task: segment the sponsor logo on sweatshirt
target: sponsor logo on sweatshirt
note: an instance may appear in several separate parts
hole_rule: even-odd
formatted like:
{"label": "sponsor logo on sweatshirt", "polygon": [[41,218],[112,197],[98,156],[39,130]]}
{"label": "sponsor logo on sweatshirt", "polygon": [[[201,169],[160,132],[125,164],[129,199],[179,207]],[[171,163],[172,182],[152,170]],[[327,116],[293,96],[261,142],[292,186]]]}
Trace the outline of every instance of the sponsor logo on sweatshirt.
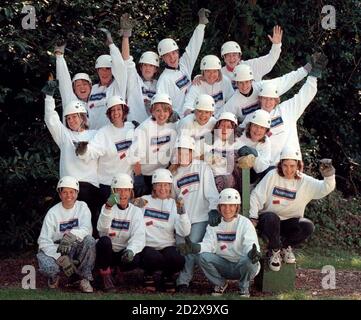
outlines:
{"label": "sponsor logo on sweatshirt", "polygon": [[186,75],[183,76],[175,82],[177,87],[181,90],[186,87],[187,87],[190,82],[190,81]]}
{"label": "sponsor logo on sweatshirt", "polygon": [[236,237],[236,233],[219,233],[221,232],[217,233],[217,241],[227,242],[231,242],[235,241]]}
{"label": "sponsor logo on sweatshirt", "polygon": [[178,188],[181,188],[187,185],[195,184],[200,182],[200,178],[198,173],[193,173],[188,175],[187,175],[178,180],[177,183]]}
{"label": "sponsor logo on sweatshirt", "polygon": [[282,118],[280,115],[279,117],[272,119],[271,124],[271,128],[272,128],[279,126],[284,124],[282,123],[284,123]]}
{"label": "sponsor logo on sweatshirt", "polygon": [[284,198],[290,200],[294,200],[296,197],[297,192],[292,190],[290,190],[283,188],[278,187],[274,187],[273,191],[273,195],[277,197]]}
{"label": "sponsor logo on sweatshirt", "polygon": [[170,216],[169,212],[164,212],[154,209],[147,208],[144,213],[144,217],[154,218],[155,219],[163,221],[168,221]]}
{"label": "sponsor logo on sweatshirt", "polygon": [[117,148],[117,152],[123,151],[128,149],[132,143],[132,141],[130,140],[122,140],[124,141],[116,142],[115,144],[116,150]]}
{"label": "sponsor logo on sweatshirt", "polygon": [[142,93],[145,97],[146,96],[151,99],[155,94],[156,92],[152,90],[147,89],[146,87],[142,87]]}
{"label": "sponsor logo on sweatshirt", "polygon": [[130,225],[130,221],[126,220],[121,220],[113,219],[111,224],[111,228],[121,230],[129,230]]}
{"label": "sponsor logo on sweatshirt", "polygon": [[246,115],[250,114],[259,109],[260,109],[260,105],[257,103],[243,108],[242,109],[242,115],[246,116]]}
{"label": "sponsor logo on sweatshirt", "polygon": [[60,224],[60,232],[64,232],[71,229],[76,228],[79,226],[79,222],[77,218],[68,221],[62,222]]}
{"label": "sponsor logo on sweatshirt", "polygon": [[162,145],[167,143],[170,142],[171,138],[171,136],[169,135],[166,136],[156,137],[151,138],[151,145]]}
{"label": "sponsor logo on sweatshirt", "polygon": [[104,92],[100,93],[90,95],[89,100],[90,101],[97,101],[101,100],[106,97],[106,93]]}
{"label": "sponsor logo on sweatshirt", "polygon": [[213,95],[212,96],[216,104],[218,101],[222,101],[223,99],[223,93],[222,91]]}

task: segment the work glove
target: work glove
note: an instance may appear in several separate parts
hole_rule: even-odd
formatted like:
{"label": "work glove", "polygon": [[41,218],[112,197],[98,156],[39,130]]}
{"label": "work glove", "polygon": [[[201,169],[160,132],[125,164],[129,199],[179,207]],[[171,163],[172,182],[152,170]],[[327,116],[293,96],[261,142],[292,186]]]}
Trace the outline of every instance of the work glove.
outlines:
{"label": "work glove", "polygon": [[239,157],[247,156],[248,155],[253,154],[256,158],[258,155],[258,154],[257,150],[251,147],[245,146],[244,146],[239,149],[238,149],[237,153]]}
{"label": "work glove", "polygon": [[209,211],[208,216],[208,224],[213,227],[219,225],[221,221],[221,215],[218,210],[214,209],[213,209]]}
{"label": "work glove", "polygon": [[61,255],[56,261],[56,262],[63,270],[64,274],[68,277],[69,277],[77,271],[77,270],[74,263],[73,262],[67,255]]}
{"label": "work glove", "polygon": [[310,76],[315,76],[313,77],[321,78],[322,71],[324,71],[328,62],[328,60],[327,56],[320,52],[319,52],[312,54],[309,62],[311,65],[311,70],[309,73]]}
{"label": "work glove", "polygon": [[144,208],[147,204],[149,202],[141,197],[137,197],[139,198],[135,198],[130,201],[133,205],[138,207],[140,208]]}
{"label": "work glove", "polygon": [[256,158],[253,154],[249,154],[249,155],[238,158],[237,163],[238,168],[243,169],[249,169],[253,167],[255,163]]}
{"label": "work glove", "polygon": [[329,177],[335,174],[335,169],[332,164],[332,160],[330,159],[324,159],[320,160],[320,169],[319,167],[320,172],[323,177]]}
{"label": "work glove", "polygon": [[56,44],[54,48],[54,53],[55,55],[60,54],[62,54],[63,55],[65,51],[66,43],[62,41],[57,43]]}
{"label": "work glove", "polygon": [[75,152],[77,156],[82,155],[84,155],[86,153],[87,149],[88,142],[86,141],[81,141],[77,143],[76,146]]}
{"label": "work glove", "polygon": [[255,243],[254,242],[252,248],[247,254],[252,263],[252,264],[256,264],[261,258],[262,257],[261,252],[257,250],[257,247]]}
{"label": "work glove", "polygon": [[121,257],[121,262],[124,264],[130,263],[132,262],[134,258],[134,254],[132,250],[126,249],[123,253]]}
{"label": "work glove", "polygon": [[168,119],[167,122],[170,123],[176,123],[180,118],[177,112],[175,111],[174,110]]}
{"label": "work glove", "polygon": [[55,92],[58,87],[58,80],[55,80],[52,74],[53,73],[50,73],[48,79],[48,80],[45,85],[42,89],[41,91],[46,95],[50,96],[54,97],[53,96]]}
{"label": "work glove", "polygon": [[113,207],[114,205],[119,203],[120,202],[120,198],[118,193],[111,193],[106,202],[106,205],[109,207]]}
{"label": "work glove", "polygon": [[70,252],[72,245],[76,242],[77,238],[76,236],[69,232],[64,234],[62,239],[61,240],[57,250],[61,255],[68,255]]}
{"label": "work glove", "polygon": [[200,244],[196,243],[194,243],[190,240],[188,236],[186,237],[185,238],[185,243],[181,243],[177,245],[176,246],[177,250],[180,254],[184,256],[190,254],[196,254],[200,252],[201,248]]}
{"label": "work glove", "polygon": [[180,216],[181,215],[185,214],[184,203],[184,202],[183,198],[179,197],[176,201],[177,212]]}
{"label": "work glove", "polygon": [[128,13],[124,13],[121,17],[120,20],[120,24],[121,28],[120,31],[120,35],[124,37],[129,37],[132,35],[132,31],[134,24],[134,23],[131,19]]}
{"label": "work glove", "polygon": [[211,12],[210,10],[203,8],[201,8],[198,12],[199,20],[199,24],[204,24],[204,25],[208,24],[209,20],[208,19],[209,15]]}
{"label": "work glove", "polygon": [[109,30],[105,28],[100,28],[97,30],[99,30],[104,33],[105,33],[106,37],[106,45],[109,46],[111,44],[113,44],[113,40],[111,34]]}

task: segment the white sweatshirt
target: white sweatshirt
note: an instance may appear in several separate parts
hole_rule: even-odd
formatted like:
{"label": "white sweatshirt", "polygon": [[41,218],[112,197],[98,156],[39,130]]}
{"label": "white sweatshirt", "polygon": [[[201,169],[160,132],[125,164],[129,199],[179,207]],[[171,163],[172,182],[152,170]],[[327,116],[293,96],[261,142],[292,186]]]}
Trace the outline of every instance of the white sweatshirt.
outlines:
{"label": "white sweatshirt", "polygon": [[156,88],[157,80],[145,81],[140,77],[138,73],[132,56],[125,62],[127,66],[127,101],[129,108],[128,121],[132,121],[134,120],[140,123],[146,120],[148,116],[145,105],[145,100],[149,103],[156,92]]}
{"label": "white sweatshirt", "polygon": [[241,257],[247,257],[249,252],[255,243],[258,251],[260,248],[256,231],[251,221],[247,218],[238,214],[236,218],[229,222],[224,221],[223,218],[220,224],[215,227],[207,226],[206,233],[201,243],[201,249],[200,253],[207,252],[213,253],[231,262],[236,263],[240,260]]}
{"label": "white sweatshirt", "polygon": [[200,51],[203,42],[205,25],[200,23],[195,29],[193,34],[184,52],[179,61],[179,69],[177,70],[166,68],[164,70],[160,76],[157,85],[157,93],[166,93],[171,97],[173,104],[173,108],[180,116],[182,113],[185,95],[191,83],[192,72]]}
{"label": "white sweatshirt", "polygon": [[246,136],[246,135],[245,131],[240,138],[238,145],[237,143],[236,153],[241,147],[246,146],[256,149],[258,153],[258,155],[255,160],[255,164],[253,168],[256,173],[260,173],[262,172],[271,166],[271,143],[268,137],[266,135],[264,143],[260,142],[255,142]]}
{"label": "white sweatshirt", "polygon": [[104,204],[103,206],[98,220],[97,227],[100,236],[110,236],[112,243],[112,248],[114,252],[118,252],[124,249],[127,249],[133,251],[134,255],[142,251],[145,245],[145,229],[142,211],[141,209],[129,203],[127,208],[124,210],[120,209],[116,204],[110,210],[106,209]]}
{"label": "white sweatshirt", "polygon": [[133,143],[129,150],[128,154],[130,155],[129,161],[133,164],[139,161],[142,168],[142,174],[148,176],[152,175],[155,170],[159,168],[166,168],[170,161],[172,149],[176,138],[176,123],[167,123],[161,126],[157,125],[156,121],[150,117],[145,121],[135,130]]}
{"label": "white sweatshirt", "polygon": [[127,152],[133,141],[134,131],[134,125],[129,122],[125,122],[123,128],[117,128],[111,123],[101,128],[89,142],[86,153],[77,157],[88,162],[94,160],[98,160],[98,175],[99,183],[105,185],[110,185],[113,177],[119,173],[126,173],[130,175],[132,174],[132,167],[130,162],[128,161]]}
{"label": "white sweatshirt", "polygon": [[282,95],[290,89],[297,83],[307,76],[307,72],[302,66],[296,70],[274,79],[252,82],[252,94],[248,97],[240,93],[238,89],[235,91],[233,95],[223,107],[222,112],[230,112],[236,115],[236,116],[241,122],[249,114],[254,114],[252,113],[260,108],[259,103],[259,94],[262,87],[264,83],[269,82],[274,83],[277,87],[278,92],[280,96]]}
{"label": "white sweatshirt", "polygon": [[175,200],[171,198],[163,200],[154,198],[150,195],[144,195],[142,198],[149,202],[147,204],[143,209],[145,229],[146,229],[146,246],[148,246],[160,250],[170,246],[175,246],[175,233],[183,237],[190,235],[191,225],[187,214],[178,215]]}
{"label": "white sweatshirt", "polygon": [[76,132],[66,128],[60,120],[58,113],[55,110],[55,103],[54,98],[50,96],[46,96],[45,101],[45,122],[55,142],[60,149],[60,159],[59,163],[60,167],[60,177],[67,176],[72,176],[82,182],[87,182],[92,184],[98,188],[97,161],[95,160],[86,163],[77,157],[75,153],[75,147],[74,143],[82,141],[89,141],[95,134],[97,130],[84,130],[81,132]]}
{"label": "white sweatshirt", "polygon": [[91,213],[86,203],[82,201],[76,201],[72,209],[67,209],[64,208],[61,202],[50,208],[45,217],[43,222],[41,231],[38,239],[39,249],[49,256],[58,259],[61,254],[57,252],[59,244],[55,244],[54,242],[62,239],[66,230],[76,236],[81,241],[87,236],[92,234]]}
{"label": "white sweatshirt", "polygon": [[[308,76],[306,81],[298,93],[292,98],[277,105],[270,113],[272,121],[271,124],[271,128],[268,134],[271,142],[271,164],[276,165],[279,161],[281,152],[287,143],[300,149],[297,128],[297,121],[317,93],[317,78],[312,76]],[[244,128],[251,119],[252,115],[248,114],[240,126]]]}
{"label": "white sweatshirt", "polygon": [[92,90],[89,99],[87,107],[88,108],[89,120],[90,129],[98,129],[110,122],[106,115],[107,106],[106,105],[107,99],[115,95],[120,95],[124,100],[126,96],[127,78],[127,67],[118,48],[113,43],[109,46],[112,63],[112,67],[111,68],[114,79],[109,86],[101,86],[100,83],[92,86]]}
{"label": "white sweatshirt", "polygon": [[195,139],[196,147],[196,153],[195,158],[199,155],[204,154],[204,144],[210,137],[212,131],[217,121],[214,117],[211,117],[207,123],[201,126],[197,121],[194,114],[190,114],[177,122],[177,130],[178,136],[185,135],[191,136]]}
{"label": "white sweatshirt", "polygon": [[211,169],[207,164],[202,161],[197,160],[193,160],[189,166],[185,167],[179,167],[175,175],[173,175],[173,187],[174,192],[177,197],[181,196],[184,200],[185,205],[185,209],[189,217],[191,224],[199,222],[208,221],[208,212],[213,209],[217,209],[219,194],[215,185],[214,177]]}
{"label": "white sweatshirt", "polygon": [[269,172],[258,184],[251,194],[250,201],[250,218],[258,219],[259,214],[263,212],[273,212],[279,216],[282,221],[291,218],[300,218],[304,216],[304,211],[307,204],[314,199],[320,199],[324,197],[334,190],[336,184],[335,175],[319,180],[305,174],[301,174],[301,179],[287,179],[279,175],[276,169]]}
{"label": "white sweatshirt", "polygon": [[197,98],[200,94],[207,94],[213,97],[215,103],[215,107],[214,116],[217,118],[220,114],[220,112],[223,106],[230,98],[234,92],[231,82],[228,77],[222,77],[222,80],[217,82],[212,85],[209,84],[205,81],[201,81],[201,85],[191,85],[187,94],[186,93],[183,109],[183,113],[187,110],[195,110],[195,102]]}
{"label": "white sweatshirt", "polygon": [[[259,82],[263,77],[263,76],[269,73],[272,69],[276,63],[279,58],[281,51],[281,43],[279,44],[272,44],[271,50],[267,55],[252,59],[247,60],[243,60],[239,63],[245,63],[251,67],[253,72],[254,80]],[[227,69],[227,66],[224,66],[221,71],[223,75],[227,76],[232,81],[233,89],[237,89],[236,83],[235,83],[233,75],[233,70],[231,71]]]}
{"label": "white sweatshirt", "polygon": [[216,138],[212,145],[204,144],[204,151],[205,149],[204,157],[204,161],[211,167],[214,177],[219,176],[232,174],[235,164],[235,156],[239,146],[240,142],[238,137],[232,141],[224,141],[217,137]]}

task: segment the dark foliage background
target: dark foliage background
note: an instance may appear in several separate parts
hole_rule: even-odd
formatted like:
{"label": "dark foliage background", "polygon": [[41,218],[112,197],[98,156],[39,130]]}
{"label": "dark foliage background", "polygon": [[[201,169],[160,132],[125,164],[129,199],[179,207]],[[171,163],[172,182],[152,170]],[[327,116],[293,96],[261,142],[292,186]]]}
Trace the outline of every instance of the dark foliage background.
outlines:
{"label": "dark foliage background", "polygon": [[[104,26],[111,30],[116,41],[120,46],[119,27],[119,16],[128,11],[137,22],[131,41],[131,51],[136,60],[144,50],[156,50],[157,42],[167,36],[173,37],[181,48],[185,47],[197,23],[197,10],[203,6],[212,11],[200,57],[206,54],[220,55],[220,47],[226,40],[236,40],[241,44],[244,59],[253,58],[267,53],[271,45],[267,37],[276,23],[284,28],[284,37],[281,57],[274,69],[267,77],[279,76],[304,64],[308,55],[317,50],[323,51],[330,59],[327,70],[319,82],[317,95],[298,123],[307,172],[320,178],[317,168],[317,159],[328,157],[333,159],[337,172],[337,191],[328,198],[309,204],[307,215],[316,222],[318,227],[312,241],[321,245],[336,245],[357,249],[361,248],[360,192],[361,188],[360,149],[361,116],[360,107],[360,42],[361,6],[359,1],[353,0],[327,2],[314,0],[290,1],[243,1],[227,0],[223,1],[149,0],[145,1],[87,0],[62,1],[58,0],[20,2],[3,0],[0,6],[0,141],[1,145],[0,168],[0,246],[3,251],[24,249],[36,242],[43,218],[48,208],[58,201],[54,188],[58,178],[58,166],[59,152],[44,124],[43,117],[43,98],[40,90],[46,80],[49,71],[55,72],[55,59],[51,52],[56,40],[62,38],[67,40],[66,60],[72,73],[85,72],[95,76],[94,63],[97,56],[108,52],[97,29]],[[324,16],[321,12],[323,5],[333,5],[336,10],[336,30],[324,30],[321,26],[321,21]],[[22,30],[21,22],[25,15],[21,11],[25,3],[35,6],[37,20],[35,29]],[[287,99],[300,89],[301,83],[282,98]]]}

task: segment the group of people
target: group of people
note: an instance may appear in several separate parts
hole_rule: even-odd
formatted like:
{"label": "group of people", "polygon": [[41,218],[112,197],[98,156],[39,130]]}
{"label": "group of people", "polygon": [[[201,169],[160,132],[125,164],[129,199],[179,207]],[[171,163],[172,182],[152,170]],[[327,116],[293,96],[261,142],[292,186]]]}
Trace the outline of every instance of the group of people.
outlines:
{"label": "group of people", "polygon": [[[259,273],[261,256],[258,235],[267,242],[268,267],[273,271],[279,271],[282,263],[296,263],[293,249],[306,240],[314,230],[314,224],[303,216],[305,207],[311,200],[324,197],[335,188],[335,171],[330,159],[323,159],[319,168],[324,180],[318,180],[303,173],[303,165],[297,130],[297,121],[317,93],[317,80],[327,65],[327,58],[321,53],[313,54],[309,63],[277,79],[261,80],[270,72],[280,56],[283,31],[279,26],[274,26],[270,53],[257,59],[243,60],[239,43],[230,40],[222,45],[221,52],[225,67],[216,55],[205,55],[200,62],[201,74],[192,78],[192,73],[202,45],[209,12],[203,8],[199,10],[199,22],[182,57],[175,41],[167,37],[158,43],[158,54],[148,50],[141,55],[138,66],[134,63],[129,44],[133,26],[132,21],[126,13],[121,18],[122,51],[116,46],[109,31],[101,28],[111,55],[100,55],[94,64],[100,82],[93,85],[89,74],[79,72],[71,78],[64,56],[65,45],[55,46],[57,80],[49,80],[42,90],[45,94],[45,122],[60,151],[60,178],[57,189],[61,202],[51,208],[45,217],[39,240],[38,260],[40,271],[47,276],[49,288],[58,288],[59,273],[62,269],[71,282],[79,280],[80,290],[91,293],[96,282],[107,292],[115,291],[114,272],[124,272],[138,268],[144,269],[144,287],[149,291],[188,292],[196,264],[214,286],[213,295],[223,295],[228,285],[227,279],[239,279],[239,295],[248,297],[250,281]],[[250,169],[252,186],[249,217],[240,216],[242,180],[242,169]],[[305,77],[306,81],[296,95],[281,103],[280,96]],[[59,87],[63,107],[62,119],[55,109],[54,92]],[[162,60],[164,68],[157,79]],[[156,276],[160,271],[160,281]]]}

